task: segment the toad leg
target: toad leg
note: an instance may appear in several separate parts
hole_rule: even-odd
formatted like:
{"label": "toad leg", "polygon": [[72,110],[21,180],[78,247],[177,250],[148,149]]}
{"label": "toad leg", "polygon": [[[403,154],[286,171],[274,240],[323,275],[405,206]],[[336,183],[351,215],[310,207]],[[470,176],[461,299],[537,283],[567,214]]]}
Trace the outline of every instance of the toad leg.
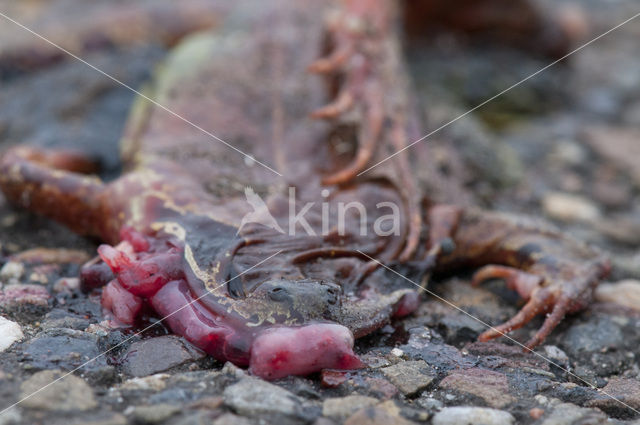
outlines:
{"label": "toad leg", "polygon": [[[474,275],[473,284],[477,285],[483,281],[496,278],[505,280],[508,287],[518,292],[528,303],[510,320],[481,334],[479,340],[484,341],[496,338],[523,326],[539,314],[548,314],[543,325],[525,345],[530,349],[540,344],[568,313],[573,313],[585,308],[591,300],[595,286],[608,274],[609,264],[605,257],[586,245],[559,232],[548,225],[531,219],[498,213],[491,213],[478,210],[462,210],[449,206],[435,206],[429,212],[429,218],[432,229],[451,228],[455,248],[451,254],[440,256],[438,268],[443,269],[459,266],[484,266]],[[458,216],[457,226],[452,227],[450,222]],[[443,233],[440,238],[447,238]]]}

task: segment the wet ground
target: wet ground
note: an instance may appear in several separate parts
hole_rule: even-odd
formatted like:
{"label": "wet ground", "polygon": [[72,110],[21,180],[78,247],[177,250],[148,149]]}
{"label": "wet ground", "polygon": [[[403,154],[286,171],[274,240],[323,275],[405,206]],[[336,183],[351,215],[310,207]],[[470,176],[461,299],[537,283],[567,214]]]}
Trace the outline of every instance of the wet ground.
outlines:
{"label": "wet ground", "polygon": [[[485,326],[428,296],[416,314],[357,342],[357,350],[370,367],[357,372],[287,379],[273,383],[262,382],[230,364],[218,364],[159,326],[120,345],[129,335],[120,331],[108,332],[98,325],[101,319],[98,295],[82,295],[77,286],[78,264],[94,255],[96,243],[76,236],[52,222],[12,209],[0,197],[0,311],[0,409],[108,350],[112,350],[0,416],[0,423],[80,423],[103,424],[148,423],[186,424],[217,423],[300,423],[565,424],[631,423],[640,419],[633,411],[605,395],[609,394],[640,411],[640,253],[640,70],[640,17],[431,137],[434,142],[454,145],[464,158],[478,203],[488,207],[545,217],[570,234],[596,244],[611,256],[615,269],[594,304],[584,312],[566,319],[537,351],[554,364],[504,341],[482,344],[473,341]],[[16,143],[74,147],[90,152],[101,162],[106,179],[118,173],[117,143],[134,94],[79,62],[70,59],[36,71],[11,71],[0,79],[0,149]],[[444,34],[408,45],[408,53],[418,95],[427,112],[429,129],[434,129],[550,63],[549,59],[517,49]],[[518,300],[497,281],[472,290],[467,272],[433,281],[430,289],[487,323],[499,323],[515,313]],[[133,87],[141,87],[166,51],[154,43],[125,48],[100,49],[87,53],[86,60]],[[581,1],[590,39],[639,12],[637,1]],[[36,265],[6,261],[14,253],[41,247],[74,249],[79,260],[73,263]],[[525,341],[540,321],[512,334],[516,340]]]}

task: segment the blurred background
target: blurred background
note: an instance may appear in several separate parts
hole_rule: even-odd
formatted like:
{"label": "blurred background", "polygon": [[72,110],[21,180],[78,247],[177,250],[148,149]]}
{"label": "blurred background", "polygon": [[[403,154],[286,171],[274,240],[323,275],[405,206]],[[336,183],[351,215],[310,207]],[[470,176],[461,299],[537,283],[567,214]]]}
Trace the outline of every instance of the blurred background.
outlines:
{"label": "blurred background", "polygon": [[[635,256],[640,239],[640,64],[640,19],[636,19],[495,99],[423,141],[433,145],[434,153],[445,168],[465,179],[478,205],[545,216],[580,237],[616,252],[615,261],[640,278],[640,257]],[[405,48],[417,96],[425,112],[427,132],[434,130],[638,13],[635,0],[456,0],[406,0],[401,24],[405,32]],[[117,175],[119,166],[117,145],[134,93],[0,16],[0,149],[14,143],[78,147],[95,155],[103,164],[103,178]],[[220,18],[233,2],[190,0],[141,0],[134,2],[119,0],[21,0],[0,0],[0,11],[135,89],[149,79],[154,68],[172,46],[190,32],[221,25]],[[1,240],[8,253],[25,248],[20,242],[24,235]],[[5,226],[17,220],[39,220],[13,216],[1,202]],[[69,237],[47,223],[56,236],[44,238],[54,244]]]}

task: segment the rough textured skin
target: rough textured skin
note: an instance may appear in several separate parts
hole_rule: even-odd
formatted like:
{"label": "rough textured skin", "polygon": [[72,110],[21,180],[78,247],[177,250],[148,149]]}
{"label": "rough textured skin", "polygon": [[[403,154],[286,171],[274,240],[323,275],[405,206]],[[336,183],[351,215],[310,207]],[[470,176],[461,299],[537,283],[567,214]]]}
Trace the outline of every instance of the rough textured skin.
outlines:
{"label": "rough textured skin", "polygon": [[[133,324],[141,311],[152,308],[174,331],[217,358],[248,366],[257,375],[272,379],[292,374],[307,374],[325,368],[352,368],[362,366],[352,350],[353,339],[378,329],[394,316],[405,316],[417,307],[417,288],[390,280],[370,257],[387,264],[402,263],[424,274],[442,268],[499,264],[518,268],[482,268],[476,280],[500,276],[530,302],[514,319],[498,328],[502,333],[521,326],[538,313],[552,312],[529,346],[536,346],[566,314],[586,306],[595,284],[608,268],[595,252],[542,227],[477,210],[437,205],[437,201],[465,203],[468,199],[454,177],[439,175],[425,143],[418,145],[358,178],[356,174],[421,136],[420,122],[400,55],[396,25],[397,3],[348,0],[334,4],[328,1],[281,0],[266,2],[243,2],[223,18],[227,25],[213,32],[194,35],[175,49],[146,93],[157,102],[280,172],[282,176],[252,161],[188,123],[142,99],[135,105],[121,145],[125,171],[120,178],[108,184],[76,172],[91,170],[90,164],[77,154],[44,152],[23,146],[7,151],[0,161],[0,187],[11,202],[56,219],[77,232],[98,237],[110,244],[99,247],[100,260],[84,266],[83,279],[86,287],[105,286],[102,304],[118,323]],[[262,196],[277,224],[270,228],[255,224],[241,226],[241,218],[252,210],[244,198],[254,191]],[[383,201],[400,206],[401,219],[396,233],[381,237],[372,231],[377,220],[390,213]],[[363,224],[357,214],[347,214],[343,229],[338,226],[341,207],[357,199],[368,213]],[[304,221],[292,228],[287,195],[295,196],[297,214],[309,202]],[[333,9],[328,26],[318,18]],[[484,340],[501,335],[494,330],[480,336]],[[306,71],[328,74],[325,80]]]}

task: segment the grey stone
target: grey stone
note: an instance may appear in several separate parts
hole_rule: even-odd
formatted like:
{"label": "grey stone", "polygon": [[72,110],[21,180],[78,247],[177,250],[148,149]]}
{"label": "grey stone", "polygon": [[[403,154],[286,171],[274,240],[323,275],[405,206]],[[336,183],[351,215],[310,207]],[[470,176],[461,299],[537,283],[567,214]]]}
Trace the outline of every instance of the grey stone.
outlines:
{"label": "grey stone", "polygon": [[165,371],[184,364],[196,361],[205,357],[203,352],[190,346],[186,346],[180,338],[173,336],[162,336],[132,343],[124,356],[123,367],[123,371],[129,375],[138,377],[150,375]]}
{"label": "grey stone", "polygon": [[70,423],[69,423],[68,419],[60,422],[60,425],[127,425],[127,420],[125,416],[119,413],[113,413],[108,411],[106,412],[99,412],[98,414],[94,415],[76,418]]}
{"label": "grey stone", "polygon": [[378,400],[374,398],[361,395],[349,395],[349,396],[338,398],[329,398],[324,400],[322,410],[322,414],[325,416],[334,417],[340,419],[345,419],[362,408],[374,405],[378,403]]}
{"label": "grey stone", "polygon": [[408,420],[400,415],[400,411],[393,401],[388,401],[378,405],[365,407],[360,409],[345,421],[343,425],[386,425],[390,424],[399,425],[411,425],[415,423]]}
{"label": "grey stone", "polygon": [[212,425],[250,425],[253,423],[249,419],[229,413],[227,413],[220,416],[213,421]]}
{"label": "grey stone", "polygon": [[131,418],[137,423],[154,424],[162,423],[182,410],[181,406],[166,404],[156,404],[154,405],[135,406],[131,414]]}
{"label": "grey stone", "polygon": [[508,412],[500,410],[488,408],[460,406],[462,407],[448,407],[437,413],[435,415],[432,421],[433,425],[510,425],[515,423],[515,418]]}
{"label": "grey stone", "polygon": [[21,385],[21,391],[20,398],[26,398],[21,404],[25,407],[44,410],[65,412],[72,411],[85,411],[93,409],[97,406],[93,391],[85,381],[80,378],[73,375],[68,375],[54,383],[53,382],[66,374],[62,371],[58,370],[47,370],[36,373],[32,376]]}
{"label": "grey stone", "polygon": [[392,366],[386,367],[381,369],[382,373],[405,395],[409,396],[417,393],[428,387],[435,377],[435,373],[431,369],[427,363],[421,360],[416,361],[405,361]]}
{"label": "grey stone", "polygon": [[[31,366],[41,369],[48,369],[57,368],[72,369],[81,365],[99,355],[100,351],[97,346],[97,338],[94,334],[62,328],[53,328],[40,333],[29,342],[25,350],[26,357]],[[100,357],[86,366],[90,369],[95,369],[106,366],[106,361],[104,357]]]}
{"label": "grey stone", "polygon": [[23,423],[22,418],[22,413],[17,407],[13,407],[8,410],[0,415],[0,425],[17,425]]}
{"label": "grey stone", "polygon": [[[619,410],[630,412],[630,410],[621,404],[624,403],[634,409],[640,410],[640,380],[631,378],[610,378],[610,380],[596,398],[587,402],[587,407],[596,407],[609,413],[612,414]],[[614,396],[617,400],[613,399]]]}
{"label": "grey stone", "polygon": [[607,423],[607,416],[599,410],[590,408],[584,408],[568,403],[562,403],[555,406],[551,412],[543,420],[542,425],[572,425],[578,423],[592,424]]}
{"label": "grey stone", "polygon": [[594,352],[604,350],[613,347],[621,346],[624,340],[624,336],[620,326],[608,318],[599,317],[586,323],[581,324],[571,327],[565,334],[562,345],[569,355],[576,355],[587,352]]}
{"label": "grey stone", "polygon": [[293,417],[302,415],[301,406],[301,399],[285,389],[256,378],[251,378],[247,377],[242,379],[238,382],[226,388],[223,394],[225,404],[239,414],[252,417],[275,414]]}
{"label": "grey stone", "polygon": [[516,401],[514,397],[510,395],[510,389],[508,383],[507,376],[501,373],[479,368],[472,368],[467,370],[453,372],[443,379],[439,385],[442,388],[468,394],[483,399],[490,407],[501,408]]}
{"label": "grey stone", "polygon": [[90,322],[88,319],[71,314],[64,310],[60,309],[54,309],[47,314],[45,320],[40,327],[44,330],[48,330],[58,328],[64,328],[78,330],[84,330],[89,326]]}
{"label": "grey stone", "polygon": [[[171,422],[174,425],[212,425],[212,418],[215,417],[212,412],[206,411],[198,411],[182,417],[177,418]],[[239,422],[239,425],[244,425],[244,422]]]}
{"label": "grey stone", "polygon": [[569,359],[566,353],[558,347],[554,345],[545,345],[543,347],[545,356],[549,359],[562,366],[568,365]]}

